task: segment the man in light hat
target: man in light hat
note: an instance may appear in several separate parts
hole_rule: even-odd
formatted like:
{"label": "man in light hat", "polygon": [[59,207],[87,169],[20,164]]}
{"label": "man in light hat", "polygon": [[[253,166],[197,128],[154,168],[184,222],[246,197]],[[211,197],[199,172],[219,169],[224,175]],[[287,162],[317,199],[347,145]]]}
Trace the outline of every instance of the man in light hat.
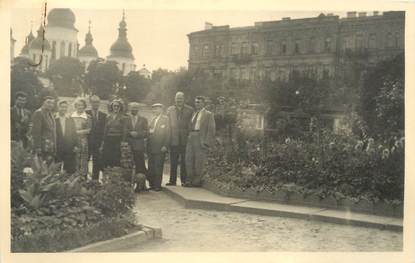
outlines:
{"label": "man in light hat", "polygon": [[186,171],[185,156],[188,133],[189,133],[189,123],[193,114],[194,109],[185,103],[185,98],[183,92],[177,92],[175,98],[175,105],[170,106],[167,110],[167,115],[169,119],[170,129],[170,177],[169,182],[165,185],[176,185],[177,177],[177,169],[180,161],[180,179],[182,186],[186,181]]}
{"label": "man in light hat", "polygon": [[85,111],[91,118],[92,122],[90,134],[88,136],[88,142],[89,160],[92,156],[92,162],[93,166],[92,171],[92,177],[95,181],[99,179],[99,173],[103,166],[102,161],[102,157],[99,150],[103,140],[105,126],[106,124],[107,114],[99,110],[100,106],[100,98],[96,95],[92,95],[89,100],[91,105],[91,109]]}
{"label": "man in light hat", "polygon": [[135,168],[135,174],[140,173],[147,174],[147,170],[145,166],[145,161],[144,156],[145,146],[144,141],[148,135],[148,123],[146,118],[140,116],[139,111],[140,106],[138,102],[133,102],[129,104],[129,108],[130,112],[127,118],[126,123],[126,135],[125,137],[131,148],[133,155],[134,162]]}
{"label": "man in light hat", "polygon": [[208,151],[213,144],[214,144],[216,127],[213,113],[205,109],[205,98],[201,96],[197,96],[195,99],[195,108],[196,110],[192,117],[190,124],[190,131],[186,151],[186,162],[187,178],[185,186],[192,186],[197,187],[201,186],[201,178],[204,168]]}
{"label": "man in light hat", "polygon": [[161,189],[162,178],[164,165],[165,155],[168,151],[170,131],[168,117],[163,114],[163,104],[157,103],[152,105],[152,109],[155,116],[152,119],[149,126],[149,134],[147,144],[147,151],[149,159],[148,162],[148,177],[150,184],[150,189],[156,191],[160,191]]}

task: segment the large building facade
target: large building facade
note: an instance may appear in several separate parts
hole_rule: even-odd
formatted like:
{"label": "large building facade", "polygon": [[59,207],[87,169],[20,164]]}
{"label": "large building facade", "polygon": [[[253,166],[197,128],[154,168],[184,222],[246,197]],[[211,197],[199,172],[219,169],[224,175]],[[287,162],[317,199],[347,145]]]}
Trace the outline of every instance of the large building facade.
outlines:
{"label": "large building facade", "polygon": [[273,80],[282,79],[287,79],[291,71],[296,70],[302,72],[313,72],[320,77],[324,75],[333,76],[337,73],[346,56],[354,53],[367,54],[367,64],[375,64],[380,61],[404,51],[405,19],[405,13],[398,11],[385,12],[381,14],[375,11],[369,15],[365,12],[348,12],[346,17],[342,18],[331,14],[321,14],[317,17],[297,19],[284,18],[278,21],[257,22],[252,26],[233,28],[227,26],[216,26],[206,23],[205,30],[191,33],[188,36],[190,46],[188,64],[189,70],[202,70],[214,76],[219,76],[224,78],[249,81],[266,78]]}

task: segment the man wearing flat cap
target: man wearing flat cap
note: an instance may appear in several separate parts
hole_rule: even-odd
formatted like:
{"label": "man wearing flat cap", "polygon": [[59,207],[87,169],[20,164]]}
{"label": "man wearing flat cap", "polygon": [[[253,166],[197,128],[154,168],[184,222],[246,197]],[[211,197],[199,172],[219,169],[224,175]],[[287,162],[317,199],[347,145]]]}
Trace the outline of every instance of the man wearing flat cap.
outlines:
{"label": "man wearing flat cap", "polygon": [[189,123],[193,114],[194,109],[185,103],[185,98],[183,92],[177,92],[175,98],[175,104],[171,106],[167,109],[167,115],[169,119],[170,129],[170,177],[169,182],[165,185],[176,185],[177,177],[177,168],[180,163],[180,179],[182,186],[186,181],[186,169],[185,158],[187,139],[189,131]]}
{"label": "man wearing flat cap", "polygon": [[43,99],[43,103],[41,107],[33,113],[32,117],[32,121],[33,125],[31,132],[33,141],[33,147],[35,154],[43,159],[49,163],[53,161],[56,151],[56,124],[55,119],[53,116],[53,111],[55,104],[55,100],[52,96],[47,96]]}
{"label": "man wearing flat cap", "polygon": [[213,113],[205,109],[205,98],[201,96],[197,96],[195,99],[195,111],[189,124],[190,125],[190,129],[186,151],[186,162],[187,178],[185,186],[190,187],[197,187],[201,186],[201,177],[203,173],[208,151],[214,143],[216,126]]}
{"label": "man wearing flat cap", "polygon": [[155,116],[152,119],[149,126],[149,134],[147,143],[148,163],[148,177],[150,184],[150,189],[156,191],[160,191],[161,187],[164,164],[165,156],[168,150],[170,129],[169,124],[168,117],[163,114],[163,105],[158,103],[157,103],[152,105],[152,109]]}
{"label": "man wearing flat cap", "polygon": [[144,141],[148,135],[148,123],[146,118],[142,117],[139,113],[139,109],[140,105],[136,102],[132,102],[129,106],[130,112],[127,118],[126,123],[126,133],[127,133],[125,137],[131,148],[133,154],[133,158],[135,167],[135,174],[140,173],[147,174],[147,170],[145,166],[145,161],[144,157],[145,147]]}

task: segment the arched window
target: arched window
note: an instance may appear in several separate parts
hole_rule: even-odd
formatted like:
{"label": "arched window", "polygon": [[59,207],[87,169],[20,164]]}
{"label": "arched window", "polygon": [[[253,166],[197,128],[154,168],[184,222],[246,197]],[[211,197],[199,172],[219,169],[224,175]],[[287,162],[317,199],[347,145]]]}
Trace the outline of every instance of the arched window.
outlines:
{"label": "arched window", "polygon": [[72,56],[72,43],[68,43],[68,55],[69,57]]}
{"label": "arched window", "polygon": [[56,59],[56,41],[52,41],[52,55],[51,53],[52,57],[51,57],[53,60]]}
{"label": "arched window", "polygon": [[64,57],[65,55],[65,50],[66,46],[65,48],[65,43],[66,42],[62,41],[60,47],[60,57]]}
{"label": "arched window", "polygon": [[207,57],[209,54],[209,47],[206,43],[203,48],[203,57]]}
{"label": "arched window", "polygon": [[309,51],[310,53],[314,53],[316,52],[316,48],[315,45],[316,47],[316,42],[315,37],[311,37],[313,38],[310,38],[309,47]]}
{"label": "arched window", "polygon": [[376,47],[376,34],[372,33],[372,35],[371,33],[369,37],[369,41],[368,45],[370,49],[375,49]]}
{"label": "arched window", "polygon": [[324,43],[324,50],[327,52],[331,52],[331,39],[330,37],[326,37]]}
{"label": "arched window", "polygon": [[400,47],[400,35],[397,31],[397,33],[395,33],[395,37],[394,41],[395,43],[394,44],[396,45],[393,45],[397,48]]}
{"label": "arched window", "polygon": [[259,54],[259,44],[257,43],[253,43],[252,46],[252,54],[255,55]]}
{"label": "arched window", "polygon": [[300,54],[300,41],[298,40],[295,41],[295,46],[294,51],[295,49],[295,54]]}
{"label": "arched window", "polygon": [[392,48],[394,46],[394,42],[393,38],[392,33],[388,32],[390,33],[387,33],[386,40],[386,47],[388,48]]}
{"label": "arched window", "polygon": [[361,49],[364,48],[364,44],[363,35],[362,33],[357,33],[356,38],[356,47],[357,49]]}
{"label": "arched window", "polygon": [[287,49],[286,42],[284,39],[281,44],[281,54],[285,55],[287,53]]}

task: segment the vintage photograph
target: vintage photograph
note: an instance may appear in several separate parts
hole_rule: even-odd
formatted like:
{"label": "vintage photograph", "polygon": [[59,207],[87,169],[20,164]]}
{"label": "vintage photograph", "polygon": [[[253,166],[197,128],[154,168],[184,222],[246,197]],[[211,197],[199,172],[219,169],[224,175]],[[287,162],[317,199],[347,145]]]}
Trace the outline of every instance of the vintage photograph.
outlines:
{"label": "vintage photograph", "polygon": [[142,9],[125,8],[101,9],[66,8],[44,4],[36,8],[15,8],[11,10],[10,45],[10,184],[11,252],[271,252],[403,252],[405,163],[405,10],[368,10],[261,11]]}

